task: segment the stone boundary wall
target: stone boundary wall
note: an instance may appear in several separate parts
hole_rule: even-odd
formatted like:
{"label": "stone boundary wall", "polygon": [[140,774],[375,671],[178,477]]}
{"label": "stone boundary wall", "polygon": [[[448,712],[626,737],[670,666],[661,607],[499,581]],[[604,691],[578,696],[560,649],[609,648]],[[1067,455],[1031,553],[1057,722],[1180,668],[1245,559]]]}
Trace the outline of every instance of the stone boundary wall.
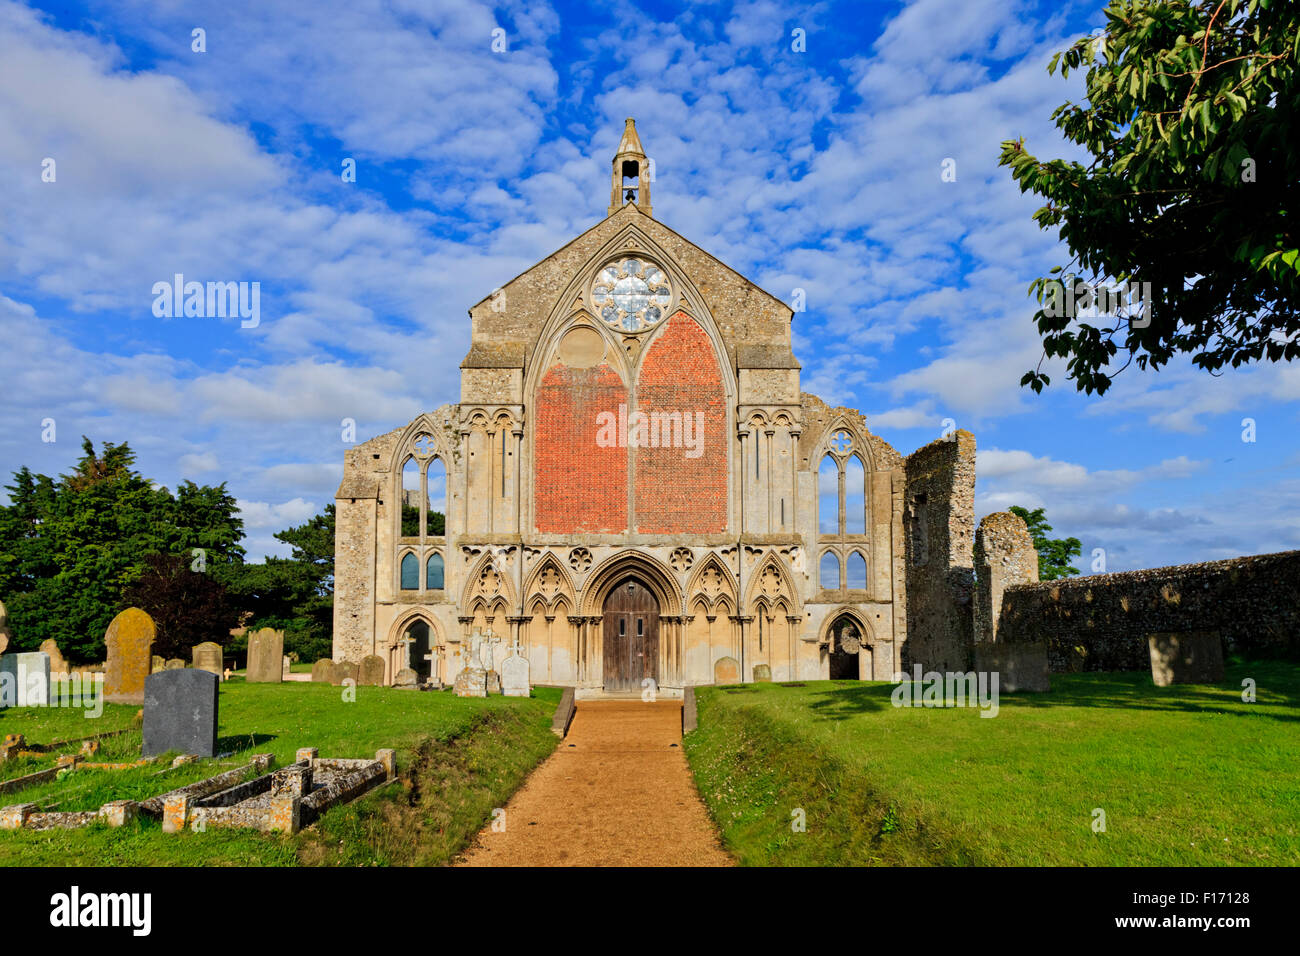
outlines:
{"label": "stone boundary wall", "polygon": [[1091,576],[1008,587],[1004,592],[998,629],[999,640],[1014,643],[1046,642],[1052,672],[1131,670],[1150,670],[1147,635],[1157,632],[1219,631],[1227,653],[1300,659],[1300,550],[1194,564]]}

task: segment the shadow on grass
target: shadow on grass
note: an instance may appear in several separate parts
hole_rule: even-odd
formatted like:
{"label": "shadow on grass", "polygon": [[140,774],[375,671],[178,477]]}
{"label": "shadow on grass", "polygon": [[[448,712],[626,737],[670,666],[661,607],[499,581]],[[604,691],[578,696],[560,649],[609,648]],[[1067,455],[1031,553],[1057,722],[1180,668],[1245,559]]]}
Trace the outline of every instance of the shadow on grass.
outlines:
{"label": "shadow on grass", "polygon": [[[1300,721],[1300,665],[1276,660],[1246,661],[1234,660],[1225,669],[1225,679],[1217,684],[1155,686],[1149,672],[1105,672],[1052,675],[1052,691],[1044,694],[1022,693],[1000,695],[1000,705],[1039,709],[1057,707],[1093,707],[1210,714],[1268,719],[1290,722]],[[843,720],[864,714],[884,711],[894,706],[890,697],[898,684],[837,681],[814,694],[808,705],[811,712],[823,720]],[[1247,678],[1255,679],[1257,698],[1264,705],[1282,705],[1293,709],[1292,713],[1242,707],[1242,681]],[[743,693],[755,688],[755,684],[721,688],[725,693]]]}
{"label": "shadow on grass", "polygon": [[216,750],[220,753],[240,753],[252,751],[266,743],[277,739],[278,735],[270,734],[241,734],[232,736],[223,736],[218,738]]}

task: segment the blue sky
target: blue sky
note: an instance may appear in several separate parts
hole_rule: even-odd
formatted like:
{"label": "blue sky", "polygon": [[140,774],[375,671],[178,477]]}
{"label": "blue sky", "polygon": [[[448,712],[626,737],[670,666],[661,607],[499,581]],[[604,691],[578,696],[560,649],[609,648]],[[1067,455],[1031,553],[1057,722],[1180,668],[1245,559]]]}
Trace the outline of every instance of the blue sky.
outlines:
{"label": "blue sky", "polygon": [[[1100,24],[1102,1],[1029,3],[1006,0],[915,0],[911,3],[525,4],[143,2],[28,5],[0,3],[0,468],[64,473],[79,454],[80,437],[132,443],[144,472],[165,484],[226,481],[241,502],[251,556],[284,552],[272,532],[305,520],[331,500],[342,470],[341,420],[355,418],[360,441],[458,396],[458,365],[469,345],[468,307],[605,215],[609,161],[629,115],[655,165],[655,216],[787,302],[798,287],[808,298],[793,327],[805,390],[864,411],[870,427],[905,454],[940,435],[948,418],[977,434],[977,512],[1044,505],[1057,533],[1082,539],[1086,572],[1098,547],[1112,571],[1300,547],[1299,367],[1267,366],[1211,377],[1180,361],[1157,374],[1125,372],[1104,399],[1076,395],[1059,372],[1041,397],[1018,387],[1041,353],[1025,291],[1030,280],[1067,257],[1028,217],[1036,207],[995,164],[1001,140],[1024,135],[1038,155],[1068,155],[1048,117],[1081,88],[1045,72],[1049,55]],[[261,282],[261,325],[245,330],[236,319],[154,317],[152,286],[180,272],[188,279]],[[357,182],[342,182],[343,159],[356,160]],[[206,53],[191,50],[193,29],[206,31]],[[43,159],[56,160],[56,181],[41,181]],[[1257,441],[1241,441],[1245,417],[1255,419]],[[45,418],[56,421],[56,442],[41,441]],[[495,29],[505,30],[506,51],[492,52]],[[806,52],[792,49],[792,31],[805,31]],[[956,181],[940,178],[947,158],[956,161]]]}

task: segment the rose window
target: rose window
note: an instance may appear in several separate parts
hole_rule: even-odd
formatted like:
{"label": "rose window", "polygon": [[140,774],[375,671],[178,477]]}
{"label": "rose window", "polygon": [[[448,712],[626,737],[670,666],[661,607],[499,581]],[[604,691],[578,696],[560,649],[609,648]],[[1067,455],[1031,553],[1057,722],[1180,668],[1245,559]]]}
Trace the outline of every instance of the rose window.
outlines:
{"label": "rose window", "polygon": [[652,263],[633,257],[627,257],[607,265],[598,273],[593,287],[592,302],[603,320],[611,326],[625,332],[638,332],[651,328],[664,318],[672,301],[672,288],[668,278],[662,269]]}

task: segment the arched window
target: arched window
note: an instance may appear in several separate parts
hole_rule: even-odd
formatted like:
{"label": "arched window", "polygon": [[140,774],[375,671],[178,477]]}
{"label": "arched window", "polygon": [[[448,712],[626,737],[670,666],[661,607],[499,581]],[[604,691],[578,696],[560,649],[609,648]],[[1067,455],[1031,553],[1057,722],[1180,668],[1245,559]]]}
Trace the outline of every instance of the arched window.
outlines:
{"label": "arched window", "polygon": [[847,589],[865,590],[867,585],[867,567],[865,559],[861,552],[853,551],[848,557],[846,562],[847,580]]}
{"label": "arched window", "polygon": [[426,496],[427,504],[426,535],[431,536],[443,536],[446,532],[446,469],[441,459],[435,458],[429,462],[426,478]]}
{"label": "arched window", "polygon": [[436,553],[429,557],[426,567],[426,589],[433,590],[442,590],[444,586],[444,562],[441,555]]}
{"label": "arched window", "polygon": [[867,535],[867,475],[865,461],[860,452],[855,449],[856,441],[853,435],[845,429],[837,429],[832,434],[827,451],[818,469],[818,533],[823,537],[852,537],[860,539]]}
{"label": "arched window", "polygon": [[419,464],[414,458],[408,458],[404,463],[401,470],[401,498],[400,502],[401,526],[401,537],[408,538],[419,537],[421,478]]}
{"label": "arched window", "polygon": [[821,535],[837,535],[839,531],[839,467],[835,458],[828,454],[823,459],[818,471],[818,530]]}
{"label": "arched window", "polygon": [[419,586],[419,571],[417,558],[413,553],[408,552],[402,557],[400,566],[401,574],[401,590],[417,590]]}
{"label": "arched window", "polygon": [[855,454],[845,463],[844,478],[845,510],[845,524],[844,533],[850,535],[861,535],[865,533],[865,469],[860,458]]}
{"label": "arched window", "polygon": [[840,579],[840,562],[838,557],[835,553],[828,551],[822,555],[819,567],[819,585],[824,590],[839,590],[841,586]]}

